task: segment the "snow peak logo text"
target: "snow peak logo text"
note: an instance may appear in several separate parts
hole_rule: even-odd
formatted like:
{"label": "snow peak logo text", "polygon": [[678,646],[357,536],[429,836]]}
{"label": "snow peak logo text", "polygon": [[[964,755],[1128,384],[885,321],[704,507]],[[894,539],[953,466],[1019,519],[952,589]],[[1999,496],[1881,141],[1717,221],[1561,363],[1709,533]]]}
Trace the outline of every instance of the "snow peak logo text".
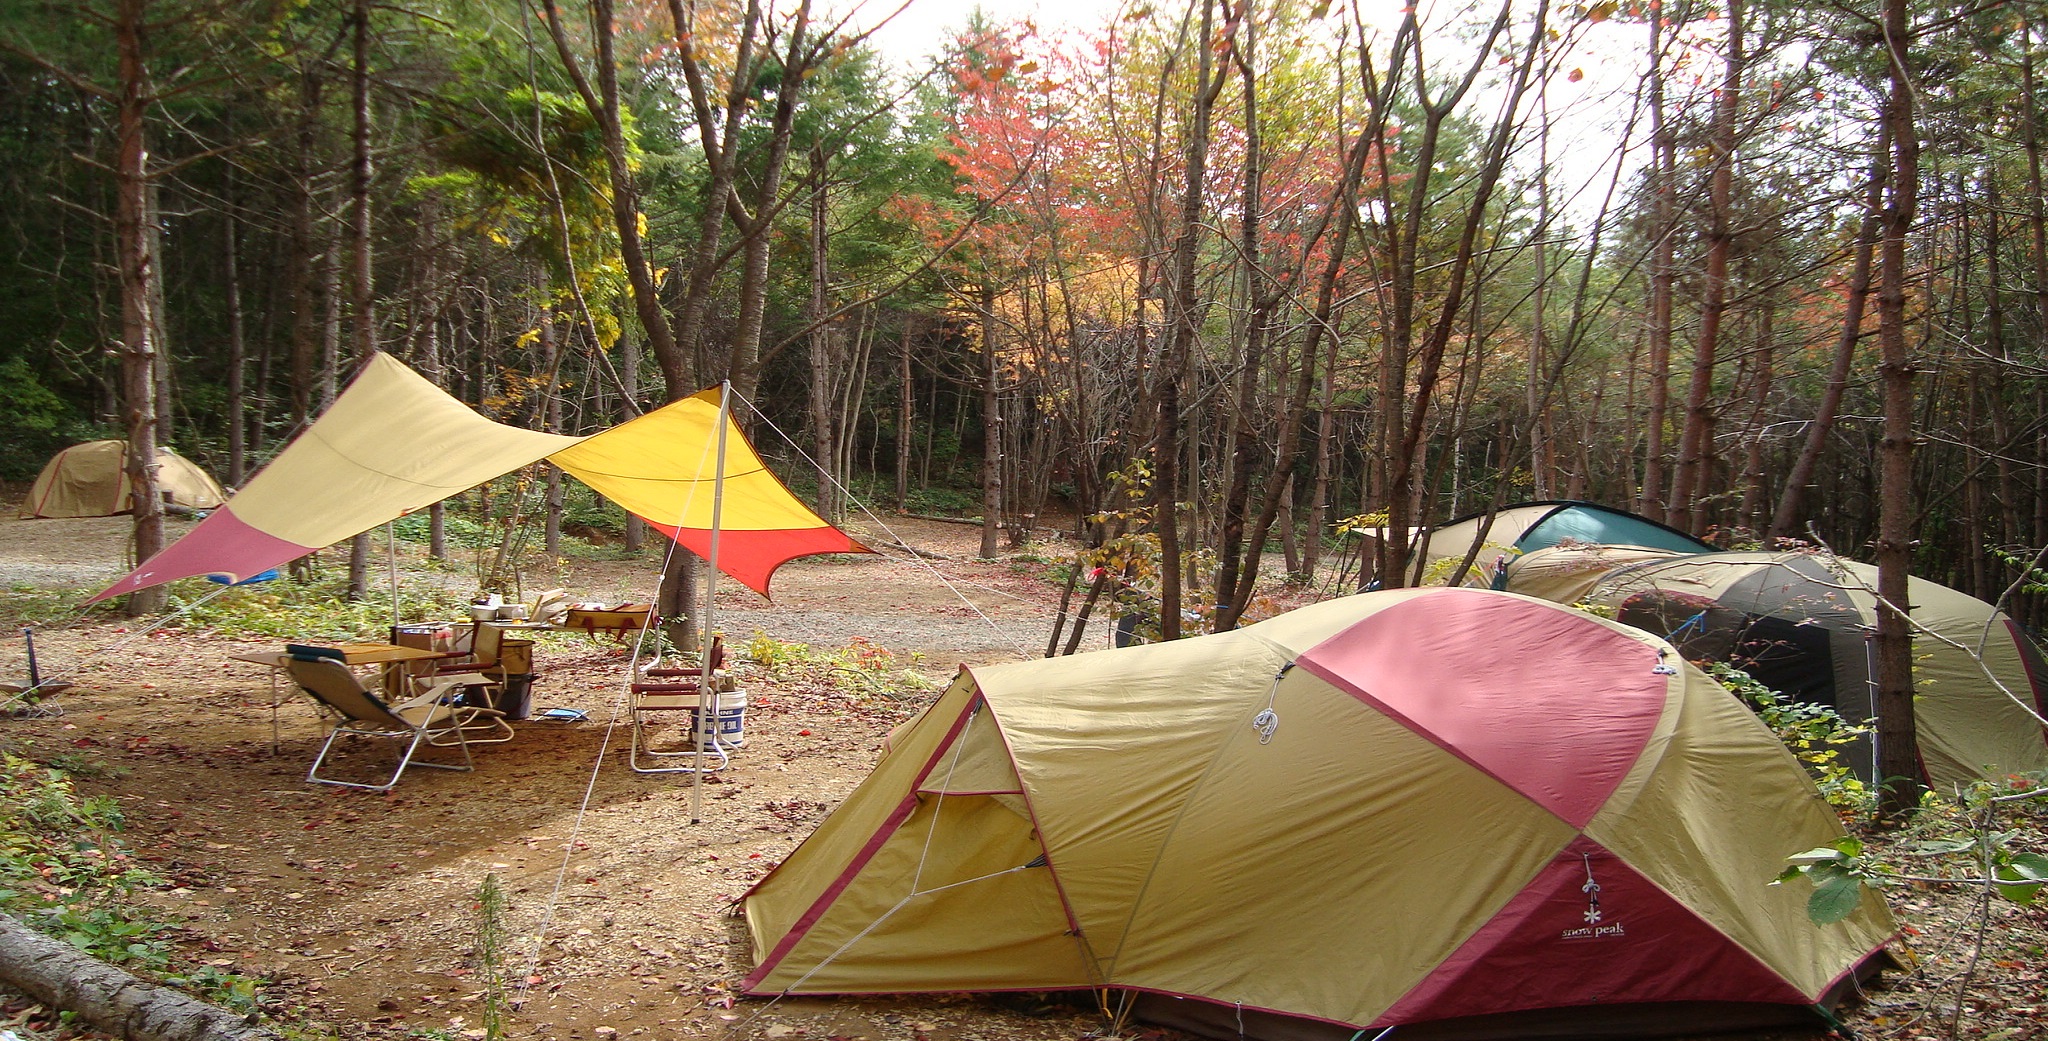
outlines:
{"label": "snow peak logo text", "polygon": [[1587,925],[1562,930],[1560,936],[1561,940],[1577,940],[1619,937],[1626,935],[1620,921],[1607,921],[1598,901],[1601,887],[1594,877],[1589,855],[1581,854],[1585,872],[1585,881],[1581,888],[1588,901],[1588,906],[1581,916]]}
{"label": "snow peak logo text", "polygon": [[1559,939],[1564,940],[1583,940],[1625,936],[1624,925],[1618,921],[1600,924],[1562,930]]}

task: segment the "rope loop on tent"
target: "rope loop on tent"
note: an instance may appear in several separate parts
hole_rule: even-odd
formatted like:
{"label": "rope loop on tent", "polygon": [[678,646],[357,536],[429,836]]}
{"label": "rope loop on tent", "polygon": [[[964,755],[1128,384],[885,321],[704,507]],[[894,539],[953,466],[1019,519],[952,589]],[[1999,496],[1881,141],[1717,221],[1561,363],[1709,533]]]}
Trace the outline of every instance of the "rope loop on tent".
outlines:
{"label": "rope loop on tent", "polygon": [[1259,733],[1259,744],[1264,745],[1270,742],[1277,730],[1280,720],[1275,708],[1278,687],[1281,681],[1294,666],[1295,661],[1288,661],[1276,672],[1269,687],[1267,705],[1251,720],[1251,726]]}
{"label": "rope loop on tent", "polygon": [[1660,647],[1657,652],[1659,661],[1651,670],[1653,675],[1667,676],[1676,675],[1679,670],[1667,662],[1668,653],[1666,649]]}

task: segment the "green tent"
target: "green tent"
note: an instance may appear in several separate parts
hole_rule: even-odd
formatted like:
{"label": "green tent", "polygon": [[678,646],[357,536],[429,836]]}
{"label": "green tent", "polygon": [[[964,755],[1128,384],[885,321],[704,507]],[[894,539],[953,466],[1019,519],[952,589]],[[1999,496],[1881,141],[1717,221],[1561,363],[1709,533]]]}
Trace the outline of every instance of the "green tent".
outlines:
{"label": "green tent", "polygon": [[1681,553],[1711,552],[1716,548],[1681,531],[1636,514],[1584,501],[1535,501],[1508,505],[1492,513],[1481,512],[1460,517],[1430,529],[1421,545],[1428,561],[1424,584],[1442,584],[1476,542],[1481,548],[1463,584],[1500,587],[1504,565],[1519,555],[1563,544],[1593,544],[1642,547]]}
{"label": "green tent", "polygon": [[[1853,722],[1873,719],[1871,638],[1876,628],[1876,568],[1815,551],[1677,554],[1601,546],[1561,546],[1528,554],[1510,562],[1505,573],[1506,589],[1565,603],[1592,603],[1614,608],[1620,620],[1668,638],[1690,659],[1727,661],[1793,698],[1828,706]],[[2042,717],[2048,716],[2048,671],[2039,648],[2017,622],[1994,606],[1937,583],[1913,577],[1909,582],[1910,615],[1915,625],[1915,727],[1926,779],[1942,786],[2048,768]],[[1867,739],[1844,750],[1864,778],[1875,778],[1876,749]]]}

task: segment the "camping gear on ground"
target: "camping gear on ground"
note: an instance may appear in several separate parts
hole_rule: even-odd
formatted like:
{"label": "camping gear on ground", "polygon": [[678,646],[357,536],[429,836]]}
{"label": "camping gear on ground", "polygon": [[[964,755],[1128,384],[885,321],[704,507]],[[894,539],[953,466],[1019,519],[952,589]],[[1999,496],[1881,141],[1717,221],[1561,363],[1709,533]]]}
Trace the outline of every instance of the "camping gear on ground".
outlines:
{"label": "camping gear on ground", "polygon": [[476,621],[461,625],[447,623],[393,627],[394,643],[457,653],[454,657],[428,663],[413,672],[414,684],[460,675],[474,675],[478,681],[468,696],[472,704],[497,710],[514,722],[528,717],[535,674],[532,640],[507,638],[508,631],[527,628],[526,623]]}
{"label": "camping gear on ground", "polygon": [[1563,543],[1642,547],[1679,553],[1709,552],[1717,548],[1686,533],[1642,516],[1590,502],[1562,500],[1526,502],[1502,507],[1494,513],[1489,526],[1485,512],[1470,514],[1431,528],[1419,542],[1417,555],[1428,559],[1422,584],[1445,584],[1476,541],[1482,545],[1462,585],[1503,588],[1501,578],[1505,566],[1517,556]]}
{"label": "camping gear on ground", "polygon": [[[629,684],[628,719],[630,729],[629,766],[636,773],[716,772],[729,764],[729,750],[744,743],[745,692],[727,689],[722,637],[714,637],[703,665],[672,667],[653,666],[642,671],[640,680]],[[669,720],[678,720],[683,737],[678,748],[673,741],[664,743],[655,732]],[[687,764],[666,765],[663,761],[689,759]],[[716,765],[704,765],[705,755],[716,759]]]}
{"label": "camping gear on ground", "polygon": [[233,586],[243,586],[273,581],[280,577],[279,572],[275,568],[238,580],[226,575],[210,575],[204,576],[208,581],[215,584]]}
{"label": "camping gear on ground", "polygon": [[527,620],[540,625],[555,625],[561,622],[569,608],[565,589],[555,588],[538,593],[528,608]]}
{"label": "camping gear on ground", "polygon": [[1149,646],[962,670],[948,691],[894,739],[871,775],[744,900],[758,963],[744,984],[752,995],[1124,988],[1141,994],[1139,1014],[1227,1037],[1344,1039],[1397,1025],[1394,1037],[1507,1036],[1520,1029],[1581,1037],[1608,1031],[1695,1033],[1778,1021],[1813,1023],[1878,957],[1894,926],[1875,893],[1839,923],[1817,926],[1806,916],[1807,886],[1770,884],[1791,856],[1842,838],[1842,827],[1789,752],[1733,697],[1652,635],[1539,600],[1477,589],[1408,589],[1335,599],[1231,632]]}
{"label": "camping gear on ground", "polygon": [[[1615,608],[1621,621],[1667,637],[1690,659],[1728,661],[1775,690],[1800,701],[1827,706],[1854,724],[1875,718],[1873,639],[1877,620],[1876,568],[1820,552],[1722,552],[1692,555],[1651,554],[1600,547],[1559,547],[1518,558],[1507,569],[1507,589],[1560,602],[1586,602]],[[1910,578],[1910,618],[1922,629],[1914,637],[1915,728],[1927,781],[1943,787],[2048,768],[2048,744],[2039,715],[2048,715],[2048,672],[2041,651],[2016,621],[1992,605],[1931,581]],[[1877,777],[1873,734],[1844,747],[1844,758],[1866,781]]]}
{"label": "camping gear on ground", "polygon": [[[130,512],[133,507],[131,483],[127,473],[128,441],[104,440],[84,443],[61,450],[48,461],[32,485],[20,509],[20,518],[69,518],[107,516]],[[157,485],[169,505],[190,510],[208,510],[220,506],[228,497],[224,489],[199,466],[168,447],[157,447]]]}
{"label": "camping gear on ground", "polygon": [[10,695],[0,705],[11,715],[19,717],[47,718],[63,715],[62,707],[48,700],[73,686],[72,682],[44,679],[37,658],[32,629],[24,626],[21,631],[24,642],[27,674],[25,683],[0,682],[0,694]]}
{"label": "camping gear on ground", "polygon": [[[420,767],[464,771],[474,769],[469,747],[472,742],[509,740],[512,731],[498,712],[455,701],[457,691],[476,682],[475,677],[453,677],[437,682],[425,692],[405,702],[390,705],[362,685],[346,664],[346,654],[339,649],[289,644],[286,669],[299,688],[339,717],[308,771],[307,781],[379,791],[395,786],[423,744],[461,748],[463,760],[460,765],[418,761]],[[404,741],[394,772],[381,784],[349,781],[319,774],[336,741],[344,735]]]}
{"label": "camping gear on ground", "polygon": [[601,604],[585,603],[567,607],[558,625],[561,629],[582,631],[587,635],[594,636],[601,633],[620,640],[629,639],[659,623],[659,617],[652,617],[652,605],[625,603],[609,608]]}
{"label": "camping gear on ground", "polygon": [[[793,498],[720,410],[717,390],[701,393],[587,438],[540,433],[491,422],[385,353],[377,353],[325,412],[231,499],[182,538],[91,599],[99,600],[185,577],[209,574],[245,577],[343,540],[546,457],[701,556],[711,557],[711,530],[720,530],[720,569],[764,595],[771,572],[789,559],[816,553],[867,551]],[[720,440],[730,444],[725,458],[711,448]],[[718,525],[713,525],[714,498],[723,503]]]}

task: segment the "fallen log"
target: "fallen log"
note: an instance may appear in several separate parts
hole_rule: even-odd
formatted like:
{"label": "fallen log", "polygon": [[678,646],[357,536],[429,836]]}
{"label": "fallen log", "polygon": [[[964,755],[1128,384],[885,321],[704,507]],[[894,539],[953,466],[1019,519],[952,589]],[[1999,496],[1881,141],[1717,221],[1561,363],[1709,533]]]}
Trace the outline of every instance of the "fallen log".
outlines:
{"label": "fallen log", "polygon": [[95,1028],[134,1041],[280,1041],[278,1035],[250,1024],[242,1017],[169,988],[146,981],[95,958],[65,942],[39,933],[6,914],[0,914],[0,982],[41,1002],[76,1014]]}

